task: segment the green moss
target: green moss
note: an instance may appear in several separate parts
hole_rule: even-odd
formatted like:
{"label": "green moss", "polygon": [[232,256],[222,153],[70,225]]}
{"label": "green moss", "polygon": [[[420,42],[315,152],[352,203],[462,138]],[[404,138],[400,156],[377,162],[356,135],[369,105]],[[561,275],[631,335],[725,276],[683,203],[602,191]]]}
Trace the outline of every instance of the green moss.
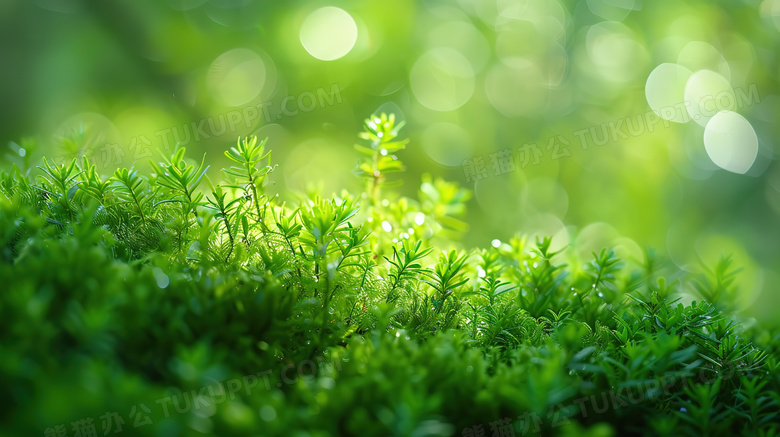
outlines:
{"label": "green moss", "polygon": [[[392,193],[392,173],[404,169],[396,154],[404,148],[392,115],[367,119],[357,174],[366,179],[366,192],[325,197],[313,194],[296,205],[280,204],[267,188],[274,167],[262,141],[245,137],[225,154],[234,163],[219,186],[210,182],[205,161],[190,162],[181,148],[168,160],[154,164],[151,177],[125,168],[104,179],[87,160],[57,165],[47,161],[35,172],[16,167],[0,174],[0,230],[2,293],[0,344],[3,427],[14,435],[107,435],[121,428],[123,435],[526,435],[771,435],[778,432],[777,339],[763,326],[742,327],[734,318],[735,275],[726,259],[704,276],[682,276],[648,252],[644,264],[631,266],[606,249],[575,267],[565,265],[548,238],[531,244],[521,237],[470,253],[456,245],[469,192],[444,180],[423,179],[417,200]],[[703,300],[685,304],[680,302],[681,290],[693,290]]]}

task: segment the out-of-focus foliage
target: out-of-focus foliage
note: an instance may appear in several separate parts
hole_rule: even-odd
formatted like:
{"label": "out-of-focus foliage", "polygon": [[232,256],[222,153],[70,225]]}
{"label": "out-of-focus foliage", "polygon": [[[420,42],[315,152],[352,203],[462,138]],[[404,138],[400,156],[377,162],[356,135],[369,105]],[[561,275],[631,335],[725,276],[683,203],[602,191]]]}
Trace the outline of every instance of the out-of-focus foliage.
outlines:
{"label": "out-of-focus foliage", "polygon": [[[689,277],[650,255],[640,269],[630,268],[612,251],[603,249],[578,266],[567,266],[549,237],[531,243],[519,236],[480,251],[433,249],[454,244],[446,227],[437,223],[436,212],[454,206],[449,193],[461,190],[456,184],[425,178],[419,199],[404,197],[383,186],[383,196],[395,202],[376,202],[374,178],[360,192],[304,198],[292,206],[278,200],[264,179],[275,171],[266,142],[249,136],[225,153],[233,165],[223,171],[226,179],[210,179],[202,158],[190,161],[182,147],[147,172],[121,168],[106,178],[87,160],[0,172],[0,276],[5,284],[0,311],[0,383],[4,390],[0,419],[9,435],[79,436],[111,434],[155,436],[244,435],[537,435],[771,435],[778,432],[778,341],[764,325],[741,326],[733,317],[737,290],[729,260],[722,261],[705,277]],[[681,304],[679,294],[691,282],[702,300]],[[392,118],[383,115],[367,119],[368,138],[381,120],[392,130]]]}
{"label": "out-of-focus foliage", "polygon": [[352,134],[367,113],[394,112],[411,136],[402,193],[412,196],[422,173],[459,181],[474,192],[464,222],[442,224],[463,235],[467,247],[482,246],[493,239],[508,240],[518,228],[532,235],[555,235],[556,250],[572,242],[574,258],[610,245],[627,260],[648,261],[640,247],[652,246],[682,269],[699,271],[730,253],[745,270],[739,304],[761,319],[771,319],[779,296],[773,290],[780,261],[780,168],[777,163],[780,61],[780,2],[774,0],[727,2],[693,1],[515,0],[284,2],[236,0],[182,0],[103,2],[80,0],[4,0],[0,6],[0,75],[0,136],[5,160],[29,165],[45,154],[60,164],[83,154],[104,174],[118,167],[148,169],[147,160],[171,155],[177,144],[206,157],[206,165],[225,166],[221,146],[241,134],[271,138],[281,170],[268,177],[285,200],[318,187],[326,194],[363,188],[352,176],[353,164],[361,158]]}

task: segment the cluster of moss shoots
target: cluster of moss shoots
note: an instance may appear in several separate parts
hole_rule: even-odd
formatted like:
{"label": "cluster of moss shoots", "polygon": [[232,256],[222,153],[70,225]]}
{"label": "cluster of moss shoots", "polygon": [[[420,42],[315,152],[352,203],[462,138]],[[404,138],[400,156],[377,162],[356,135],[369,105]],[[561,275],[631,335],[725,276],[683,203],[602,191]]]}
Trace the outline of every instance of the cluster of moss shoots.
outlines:
{"label": "cluster of moss shoots", "polygon": [[[125,167],[104,178],[87,159],[56,164],[45,159],[35,170],[16,165],[0,174],[0,211],[3,289],[2,386],[11,388],[11,406],[0,413],[12,429],[38,433],[56,421],[66,423],[103,412],[95,397],[119,410],[145,400],[150,405],[170,387],[198,388],[216,379],[272,371],[268,390],[243,393],[207,418],[208,428],[193,426],[192,412],[158,419],[180,435],[247,435],[287,433],[305,429],[308,435],[520,435],[533,433],[575,435],[776,435],[780,384],[776,356],[777,343],[766,328],[742,326],[733,319],[736,298],[735,273],[727,258],[702,275],[682,276],[648,251],[641,263],[620,260],[607,248],[580,262],[554,248],[548,237],[531,243],[520,237],[480,250],[464,251],[457,241],[467,228],[462,219],[471,192],[451,182],[424,176],[417,198],[401,197],[392,190],[404,168],[397,154],[406,147],[393,116],[384,114],[367,119],[357,150],[362,156],[355,173],[365,180],[365,191],[324,197],[312,193],[290,206],[268,190],[275,169],[265,142],[248,136],[224,153],[232,165],[222,170],[221,183],[211,181],[205,159],[190,162],[183,147],[161,162],[151,162],[151,176]],[[276,383],[281,367],[324,357],[339,364],[291,384]],[[86,378],[101,389],[62,405],[55,401],[70,388],[75,391]],[[682,291],[697,294],[700,300],[682,304]],[[266,413],[241,416],[234,405]],[[144,436],[153,427],[125,429]]]}

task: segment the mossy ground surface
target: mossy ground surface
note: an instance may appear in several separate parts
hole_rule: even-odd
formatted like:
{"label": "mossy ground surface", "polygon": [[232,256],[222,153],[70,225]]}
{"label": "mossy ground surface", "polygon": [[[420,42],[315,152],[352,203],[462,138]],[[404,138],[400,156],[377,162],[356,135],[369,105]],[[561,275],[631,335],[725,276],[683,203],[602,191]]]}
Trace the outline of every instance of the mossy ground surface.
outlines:
{"label": "mossy ground surface", "polygon": [[[365,192],[326,197],[310,194],[294,205],[280,203],[266,187],[274,168],[263,142],[247,137],[226,153],[233,163],[218,179],[203,161],[190,161],[181,149],[145,174],[122,168],[106,179],[89,162],[43,163],[39,169],[13,168],[0,174],[0,277],[2,281],[0,376],[3,435],[87,436],[106,435],[182,436],[481,435],[777,435],[780,380],[777,369],[777,337],[766,327],[738,323],[733,304],[738,282],[727,259],[702,275],[682,275],[648,252],[642,261],[618,259],[608,248],[582,261],[554,251],[550,239],[531,242],[519,237],[481,250],[466,251],[456,244],[469,191],[442,180],[423,179],[417,198],[398,197],[392,190],[393,174],[404,169],[397,154],[405,145],[391,116],[369,118],[359,149],[365,156],[356,173],[367,180]],[[679,301],[684,292],[699,297],[687,305]]]}

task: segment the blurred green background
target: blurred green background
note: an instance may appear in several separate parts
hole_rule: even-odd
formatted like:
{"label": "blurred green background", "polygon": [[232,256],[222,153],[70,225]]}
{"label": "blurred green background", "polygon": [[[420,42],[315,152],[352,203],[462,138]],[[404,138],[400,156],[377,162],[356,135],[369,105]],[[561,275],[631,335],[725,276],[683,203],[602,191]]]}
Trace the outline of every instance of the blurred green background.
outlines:
{"label": "blurred green background", "polygon": [[105,173],[118,166],[146,168],[149,159],[180,142],[195,156],[206,152],[213,179],[225,163],[221,152],[241,135],[267,136],[278,168],[273,178],[282,197],[319,185],[326,193],[362,187],[352,172],[358,157],[353,147],[364,118],[374,112],[392,112],[405,121],[410,147],[400,155],[407,166],[401,193],[414,197],[424,172],[458,182],[474,190],[467,219],[466,247],[484,246],[517,233],[555,235],[555,243],[581,254],[612,245],[627,259],[642,260],[644,247],[653,247],[680,268],[695,270],[700,259],[710,264],[730,253],[744,270],[739,277],[747,314],[770,321],[780,297],[780,166],[777,161],[780,101],[780,0],[712,2],[664,0],[555,0],[341,1],[157,0],[153,1],[5,0],[0,1],[0,135],[5,163],[54,155],[58,160],[87,154]]}

